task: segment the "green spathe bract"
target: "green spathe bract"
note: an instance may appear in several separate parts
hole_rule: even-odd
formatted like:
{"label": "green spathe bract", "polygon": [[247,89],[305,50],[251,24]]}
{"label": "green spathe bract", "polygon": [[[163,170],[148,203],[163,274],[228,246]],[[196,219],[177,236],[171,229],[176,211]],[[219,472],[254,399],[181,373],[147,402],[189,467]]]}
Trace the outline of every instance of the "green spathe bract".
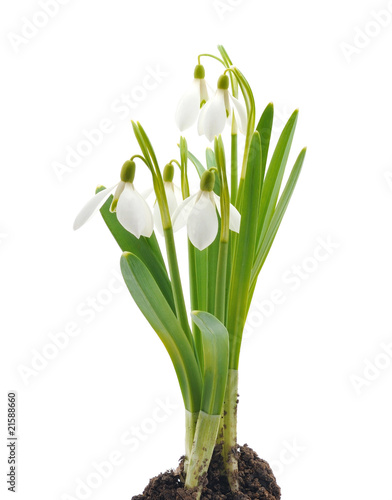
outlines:
{"label": "green spathe bract", "polygon": [[[110,208],[112,197],[107,200],[100,210],[103,218],[122,251],[121,270],[127,286],[135,302],[165,346],[177,375],[185,407],[185,488],[195,488],[197,498],[201,497],[203,478],[207,472],[215,445],[220,443],[226,475],[232,492],[239,492],[237,455],[233,452],[237,445],[237,419],[238,373],[243,331],[258,277],[270,250],[298,180],[306,153],[304,148],[300,153],[283,188],[283,180],[298,118],[298,111],[294,111],[284,128],[272,155],[270,142],[273,125],[274,110],[272,103],[267,105],[256,126],[255,104],[252,89],[242,72],[234,65],[223,47],[219,46],[220,57],[208,54],[199,55],[194,77],[199,80],[205,77],[205,70],[200,61],[202,57],[211,57],[223,66],[223,74],[219,79],[218,88],[225,91],[230,87],[234,98],[243,97],[247,113],[247,125],[243,157],[238,159],[237,126],[234,112],[231,117],[230,159],[226,159],[223,136],[215,137],[213,148],[207,147],[205,164],[192,154],[184,137],[179,140],[179,158],[166,162],[162,172],[150,140],[140,123],[132,122],[133,131],[141,152],[136,154],[124,164],[121,176],[123,182],[133,182],[136,158],[143,163],[138,169],[144,168],[150,174],[161,216],[167,260],[167,267],[154,232],[150,238],[136,237],[123,228]],[[189,278],[191,313],[187,310],[170,213],[164,183],[174,183],[180,178],[182,198],[186,201],[198,188],[190,187],[188,175],[188,159],[193,164],[200,178],[201,192],[208,191],[207,201],[219,198],[218,234],[212,244],[203,250],[199,250],[188,240]],[[230,204],[238,208],[241,218],[238,234],[232,230],[235,226],[231,217],[240,217]],[[179,175],[175,173],[174,163],[180,167]]]}

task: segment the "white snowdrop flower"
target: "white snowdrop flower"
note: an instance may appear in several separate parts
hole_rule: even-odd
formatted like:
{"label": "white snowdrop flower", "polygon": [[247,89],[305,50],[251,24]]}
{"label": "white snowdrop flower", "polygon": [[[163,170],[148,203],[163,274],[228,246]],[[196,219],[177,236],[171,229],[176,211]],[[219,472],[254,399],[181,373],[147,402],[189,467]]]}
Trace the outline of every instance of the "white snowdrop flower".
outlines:
{"label": "white snowdrop flower", "polygon": [[218,81],[216,93],[206,104],[201,111],[198,122],[198,131],[199,135],[205,135],[210,142],[223,131],[227,120],[231,115],[231,103],[232,103],[237,124],[240,131],[245,134],[247,125],[247,114],[245,106],[229,93],[229,77],[226,75],[221,75]]}
{"label": "white snowdrop flower", "polygon": [[180,131],[182,131],[190,127],[196,123],[200,110],[208,100],[209,96],[208,95],[207,85],[205,79],[205,68],[201,65],[196,65],[194,73],[194,81],[190,87],[181,98],[178,104],[175,116],[176,123]]}
{"label": "white snowdrop flower", "polygon": [[116,213],[118,220],[123,227],[137,238],[141,236],[150,237],[153,231],[153,217],[150,209],[143,196],[136,191],[133,184],[135,173],[135,163],[132,161],[126,161],[121,169],[120,182],[114,186],[103,190],[98,193],[85,205],[76,218],[73,227],[75,231],[86,223],[103,205],[114,190],[115,191],[110,210]]}
{"label": "white snowdrop flower", "polygon": [[[217,208],[220,213],[220,198],[213,191],[215,181],[215,177],[212,171],[207,170],[203,175],[201,179],[199,191],[186,199],[179,205],[172,218],[173,226],[175,232],[185,225],[187,226],[188,237],[193,245],[200,250],[204,250],[215,240],[218,230],[218,223]],[[240,223],[241,217],[238,211],[234,206],[230,205],[229,225],[229,229],[238,233],[240,228]]]}
{"label": "white snowdrop flower", "polygon": [[[181,190],[173,182],[174,172],[174,168],[172,164],[167,164],[164,169],[163,173],[163,177],[164,187],[166,195],[170,216],[172,217],[175,211],[179,205],[182,201],[182,197]],[[162,236],[163,234],[163,229],[161,216],[158,201],[156,201],[154,205],[154,223],[155,227]]]}

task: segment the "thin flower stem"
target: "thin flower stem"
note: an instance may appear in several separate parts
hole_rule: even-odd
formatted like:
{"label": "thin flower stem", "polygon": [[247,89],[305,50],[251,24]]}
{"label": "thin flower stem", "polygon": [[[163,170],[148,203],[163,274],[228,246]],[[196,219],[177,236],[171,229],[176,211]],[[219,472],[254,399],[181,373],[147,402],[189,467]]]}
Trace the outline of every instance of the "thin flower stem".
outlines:
{"label": "thin flower stem", "polygon": [[[226,68],[230,68],[233,64],[225,49],[222,45],[218,45],[218,49],[221,54],[225,64]],[[238,82],[232,72],[230,72],[230,77],[232,89],[232,93],[235,98],[238,98]]]}
{"label": "thin flower stem", "polygon": [[230,199],[227,180],[226,169],[225,155],[223,143],[221,136],[215,139],[215,155],[221,183],[221,194],[220,198],[221,208],[221,228],[217,268],[215,300],[215,315],[221,322],[225,323],[226,307],[226,292],[227,266],[229,239],[229,223]]}
{"label": "thin flower stem", "polygon": [[[238,137],[236,133],[231,135],[231,202],[234,206],[237,196],[238,188]],[[233,122],[235,121],[234,114],[233,116]]]}
{"label": "thin flower stem", "polygon": [[180,275],[177,256],[172,226],[168,228],[164,228],[164,234],[166,246],[169,269],[173,291],[174,299],[178,318],[191,344],[194,346],[194,340],[189,325]]}
{"label": "thin flower stem", "polygon": [[175,159],[173,159],[168,163],[173,164],[171,163],[176,163],[177,165],[180,169],[182,168],[180,163]]}
{"label": "thin flower stem", "polygon": [[199,54],[198,59],[198,64],[200,64],[201,57],[209,57],[214,59],[218,61],[223,65],[226,66],[224,61],[218,57],[211,54],[205,53],[201,54]]}
{"label": "thin flower stem", "polygon": [[151,170],[150,166],[144,157],[140,155],[136,154],[137,155],[133,155],[130,160],[132,161],[136,158],[137,158],[143,161],[147,167]]}
{"label": "thin flower stem", "polygon": [[194,339],[189,324],[180,275],[172,225],[170,215],[167,199],[162,176],[153,147],[147,135],[142,127],[139,123],[132,122],[134,133],[152,173],[154,188],[157,198],[161,215],[168,259],[170,276],[177,316],[186,334],[189,341],[195,350]]}

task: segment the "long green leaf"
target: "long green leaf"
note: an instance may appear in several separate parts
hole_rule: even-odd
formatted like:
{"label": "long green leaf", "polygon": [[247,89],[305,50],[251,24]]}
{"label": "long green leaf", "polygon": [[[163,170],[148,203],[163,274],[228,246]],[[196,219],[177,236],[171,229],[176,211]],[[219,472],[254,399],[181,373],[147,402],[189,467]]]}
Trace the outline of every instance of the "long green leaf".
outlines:
{"label": "long green leaf", "polygon": [[230,337],[230,369],[238,369],[239,353],[247,311],[250,277],[254,259],[258,213],[258,208],[260,204],[261,166],[261,143],[259,133],[255,132],[252,137],[244,185],[244,191],[240,230],[237,242],[237,247],[233,256],[233,270],[231,275],[227,321],[227,326]]}
{"label": "long green leaf", "polygon": [[180,385],[186,409],[192,413],[199,411],[200,407],[202,384],[200,370],[194,349],[183,330],[179,321],[173,312],[148,269],[138,257],[131,253],[124,253],[121,258],[121,270],[126,284],[132,296],[139,308],[158,335],[165,346],[173,363]]}
{"label": "long green leaf", "polygon": [[306,154],[306,147],[300,153],[294,165],[286,185],[281,196],[261,246],[257,253],[252,271],[250,284],[251,296],[253,295],[254,288],[255,288],[258,275],[267,257],[276,235],[298,180]]}
{"label": "long green leaf", "polygon": [[257,230],[257,235],[258,247],[259,249],[269,225],[275,209],[289,154],[294,134],[298,116],[298,110],[296,110],[289,119],[281,134],[274,152],[264,181],[261,198],[259,222]]}
{"label": "long green leaf", "polygon": [[269,103],[266,107],[257,125],[256,129],[259,133],[261,141],[262,151],[262,166],[264,172],[266,167],[266,166],[271,135],[272,131],[274,112],[274,108],[273,103]]}
{"label": "long green leaf", "polygon": [[206,312],[198,311],[192,312],[192,318],[200,330],[203,338],[204,370],[201,410],[211,415],[220,415],[222,411],[227,380],[229,357],[229,336],[226,327],[214,316]]}
{"label": "long green leaf", "polygon": [[[123,252],[131,252],[140,258],[149,269],[171,308],[175,312],[175,308],[171,284],[155,233],[149,238],[141,237],[139,239],[130,233],[119,223],[115,213],[109,211],[113,196],[111,196],[102,207],[100,211],[105,223]],[[104,186],[101,186],[95,191],[98,192],[104,189]]]}

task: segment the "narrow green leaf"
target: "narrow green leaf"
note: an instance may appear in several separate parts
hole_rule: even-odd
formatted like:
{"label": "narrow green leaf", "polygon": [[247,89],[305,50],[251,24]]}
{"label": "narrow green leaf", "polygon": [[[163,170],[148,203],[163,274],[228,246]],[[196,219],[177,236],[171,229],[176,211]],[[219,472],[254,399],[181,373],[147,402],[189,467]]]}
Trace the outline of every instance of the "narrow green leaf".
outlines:
{"label": "narrow green leaf", "polygon": [[124,253],[121,258],[121,270],[126,284],[135,302],[165,346],[173,363],[180,385],[186,409],[193,413],[200,410],[202,385],[200,369],[195,354],[194,350],[181,326],[179,321],[168,304],[149,270],[137,256],[131,253]]}
{"label": "narrow green leaf", "polygon": [[245,179],[240,231],[237,240],[237,247],[233,255],[233,268],[230,281],[230,286],[227,321],[227,326],[230,337],[230,369],[238,369],[239,354],[244,326],[247,312],[248,298],[250,278],[255,251],[258,210],[260,203],[261,167],[261,141],[257,130],[253,135],[250,148]]}
{"label": "narrow green leaf", "polygon": [[262,243],[261,247],[258,251],[255,258],[255,262],[252,270],[250,286],[251,294],[252,295],[255,287],[258,275],[267,257],[276,235],[298,180],[306,154],[306,147],[300,153],[294,165],[286,185],[280,198],[272,219]]}
{"label": "narrow green leaf", "polygon": [[220,415],[222,411],[227,380],[229,357],[229,336],[226,327],[214,316],[206,312],[196,311],[191,314],[193,320],[201,331],[203,342],[204,364],[204,371],[201,410],[211,415]]}
{"label": "narrow green leaf", "polygon": [[298,117],[298,109],[291,116],[288,121],[282,132],[272,157],[264,182],[261,197],[261,201],[259,221],[257,232],[258,247],[260,248],[262,242],[274,212],[278,198],[280,189],[292,142]]}
{"label": "narrow green leaf", "polygon": [[260,119],[256,128],[259,133],[261,141],[262,151],[262,164],[263,172],[265,172],[267,161],[271,135],[273,126],[274,108],[273,103],[269,103],[265,109]]}
{"label": "narrow green leaf", "polygon": [[[159,245],[154,232],[150,238],[140,237],[139,239],[127,231],[118,221],[116,215],[109,210],[113,197],[112,195],[102,207],[100,210],[102,216],[106,224],[119,246],[123,252],[131,252],[140,258],[149,269],[162,292],[173,311],[175,311],[175,307],[174,302],[171,284],[162,255]],[[104,189],[104,186],[101,186],[95,191],[98,192]]]}

